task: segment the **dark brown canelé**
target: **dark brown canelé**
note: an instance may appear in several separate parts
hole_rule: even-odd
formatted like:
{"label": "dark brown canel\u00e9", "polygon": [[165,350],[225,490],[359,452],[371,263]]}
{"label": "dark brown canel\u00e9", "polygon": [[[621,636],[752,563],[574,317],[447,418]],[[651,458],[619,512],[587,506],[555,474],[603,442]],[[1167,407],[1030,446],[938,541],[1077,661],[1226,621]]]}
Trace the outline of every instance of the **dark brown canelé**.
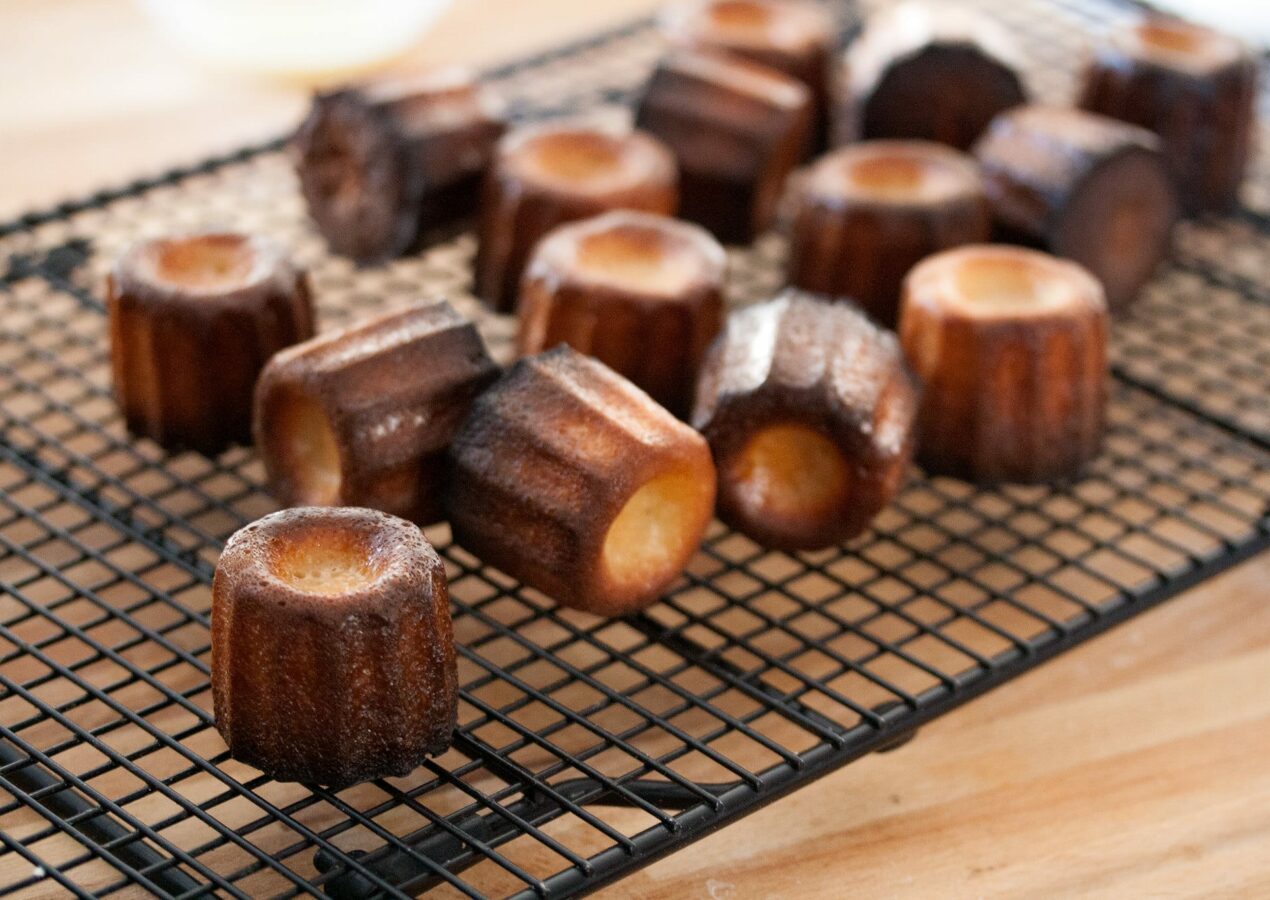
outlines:
{"label": "dark brown canel\u00e9", "polygon": [[687,415],[698,365],[721,324],[726,256],[722,247],[701,227],[659,216],[622,210],[559,227],[540,242],[529,264],[520,297],[518,347],[521,354],[535,354],[562,342],[596,358],[636,384],[677,415]]}
{"label": "dark brown canel\u00e9", "polygon": [[780,71],[804,84],[810,92],[812,108],[811,134],[806,149],[818,152],[827,145],[833,59],[838,43],[834,22],[820,3],[809,0],[698,0],[667,7],[660,17],[661,30],[674,47],[728,54]]}
{"label": "dark brown canel\u00e9", "polygon": [[787,177],[801,159],[813,119],[810,94],[802,83],[778,70],[715,54],[680,50],[665,56],[654,72],[636,113],[636,125],[661,139],[675,155],[680,174],[680,217],[699,224],[727,243],[747,243],[771,225]]}
{"label": "dark brown canel\u00e9", "polygon": [[678,204],[676,165],[672,153],[659,140],[643,132],[583,125],[554,123],[520,128],[508,134],[501,142],[484,186],[474,275],[476,294],[498,311],[513,311],[524,268],[536,243],[555,226],[613,209],[633,209],[673,216]]}
{"label": "dark brown canel\u00e9", "polygon": [[705,440],[633,385],[597,361],[563,345],[538,356],[521,358],[479,399],[451,447],[452,473],[445,496],[454,540],[489,564],[550,596],[563,605],[601,615],[623,615],[648,606],[679,576],[698,546],[712,515],[716,475]]}
{"label": "dark brown canel\u00e9", "polygon": [[504,125],[486,92],[461,70],[447,69],[411,78],[377,82],[317,95],[307,116],[292,139],[289,147],[312,220],[333,251],[365,263],[394,258],[413,248],[424,230],[446,224],[475,211],[480,184]]}
{"label": "dark brown canel\u00e9", "polygon": [[150,240],[133,246],[116,263],[106,282],[113,388],[129,430],[169,449],[191,449],[212,455],[235,443],[250,443],[252,394],[259,372],[273,353],[314,334],[314,313],[305,274],[290,263],[281,247],[266,238],[233,233],[208,233]]}
{"label": "dark brown canel\u00e9", "polygon": [[1196,25],[1161,17],[1149,17],[1113,33],[1109,41],[1098,50],[1086,73],[1080,104],[1087,109],[1148,128],[1160,136],[1186,211],[1227,210],[1235,204],[1250,154],[1256,120],[1257,59],[1239,40]]}
{"label": "dark brown canel\u00e9", "polygon": [[918,391],[905,366],[895,335],[878,327],[851,304],[830,302],[789,290],[776,299],[733,313],[707,356],[700,375],[693,422],[710,443],[718,472],[718,516],[762,545],[788,550],[815,549],[837,544],[861,533],[900,487],[912,452],[912,435]]}
{"label": "dark brown canel\u00e9", "polygon": [[1008,34],[990,19],[953,4],[906,2],[875,15],[846,53],[839,88],[841,96],[835,106],[835,138],[842,144],[864,139],[917,139],[941,142],[962,150],[970,147],[997,113],[1026,101],[1026,90],[1018,75],[1018,54]]}
{"label": "dark brown canel\u00e9", "polygon": [[457,714],[457,672],[444,564],[415,525],[373,510],[300,508],[271,514],[238,531],[228,542],[218,564],[212,590],[212,687],[216,726],[234,757],[278,779],[339,787],[377,777],[407,774],[427,757],[444,751],[450,744]]}
{"label": "dark brown canel\u00e9", "polygon": [[925,387],[919,415],[920,458],[927,470],[977,481],[1043,481],[1074,474],[1097,453],[1102,439],[1107,387],[1107,311],[1100,284],[1081,266],[1034,250],[1000,245],[979,245],[946,251],[920,264],[906,279],[900,328],[904,351]]}
{"label": "dark brown canel\u00e9", "polygon": [[1145,129],[1082,110],[1034,105],[1009,110],[996,118],[975,149],[999,234],[1009,240],[1037,245],[1082,264],[1101,281],[1112,310],[1126,308],[1168,252],[1172,228],[1178,216],[1177,198],[1157,137]]}
{"label": "dark brown canel\u00e9", "polygon": [[443,301],[392,312],[339,332],[322,335],[274,357],[261,375],[256,397],[255,433],[272,494],[286,506],[370,506],[424,525],[442,518],[439,495],[447,446],[474,399],[498,375],[473,324]]}
{"label": "dark brown canel\u00e9", "polygon": [[922,141],[867,141],[847,146],[820,159],[800,181],[795,196],[790,248],[790,281],[794,286],[823,295],[854,298],[878,322],[894,327],[903,277],[918,261],[935,252],[962,244],[983,242],[990,237],[991,219],[977,164],[968,156],[944,145]]}

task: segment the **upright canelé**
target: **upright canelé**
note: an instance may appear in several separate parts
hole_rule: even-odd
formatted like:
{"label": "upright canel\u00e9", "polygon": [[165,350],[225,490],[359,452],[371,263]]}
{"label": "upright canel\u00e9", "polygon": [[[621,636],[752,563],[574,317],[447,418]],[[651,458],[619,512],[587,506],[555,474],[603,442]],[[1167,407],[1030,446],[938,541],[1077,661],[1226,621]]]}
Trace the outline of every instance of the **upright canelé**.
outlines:
{"label": "upright canel\u00e9", "polygon": [[256,396],[255,433],[273,495],[286,506],[369,506],[424,524],[441,519],[440,492],[447,447],[476,395],[497,377],[498,367],[491,361],[473,324],[442,301],[385,314],[344,330],[320,336],[274,356],[262,374]]}
{"label": "upright canel\u00e9", "polygon": [[259,372],[273,353],[313,335],[314,313],[305,274],[290,263],[281,247],[266,238],[234,233],[206,233],[188,236],[159,238],[136,244],[118,260],[107,279],[107,297],[113,388],[129,430],[169,449],[191,449],[212,455],[236,443],[250,443],[252,394]]}
{"label": "upright canel\u00e9", "polygon": [[813,118],[809,91],[799,81],[777,70],[739,59],[731,59],[715,54],[682,50],[667,55],[655,70],[636,111],[636,125],[661,139],[675,155],[680,174],[680,217],[704,226],[722,241],[745,244],[772,225],[786,179],[803,156]]}
{"label": "upright canel\u00e9", "polygon": [[301,508],[277,512],[241,529],[229,540],[218,563],[212,590],[212,692],[216,726],[234,757],[279,780],[309,782],[338,787],[376,777],[407,774],[427,757],[448,748],[457,717],[457,673],[444,565],[416,525],[373,510]]}
{"label": "upright canel\u00e9", "polygon": [[513,311],[524,269],[537,242],[555,226],[613,209],[632,209],[669,215],[676,211],[678,200],[676,167],[673,155],[659,140],[643,132],[577,124],[553,123],[524,127],[509,133],[501,142],[484,186],[474,273],[476,293],[497,311]]}
{"label": "upright canel\u00e9", "polygon": [[676,414],[686,415],[699,362],[721,324],[726,256],[722,247],[701,227],[646,213],[617,211],[557,228],[536,247],[520,293],[518,346],[521,354],[534,354],[563,342],[594,357],[626,377]]}
{"label": "upright canel\u00e9", "polygon": [[920,457],[926,469],[978,481],[1042,481],[1074,474],[1098,452],[1102,438],[1107,389],[1107,311],[1101,286],[1089,272],[1074,263],[1032,250],[1001,245],[979,245],[946,251],[920,264],[906,279],[900,328],[904,350],[925,387],[920,412]]}
{"label": "upright canel\u00e9", "polygon": [[1031,105],[1010,110],[997,117],[975,149],[998,231],[1009,240],[1038,245],[1083,265],[1101,281],[1112,309],[1126,308],[1168,252],[1171,232],[1178,215],[1177,197],[1157,137],[1145,129],[1077,109]]}
{"label": "upright canel\u00e9", "polygon": [[838,44],[835,24],[823,5],[813,0],[691,0],[667,7],[660,17],[661,29],[673,46],[734,56],[780,71],[804,84],[810,93],[813,115],[811,139],[807,149],[818,151],[826,146],[827,140],[834,57]]}
{"label": "upright canel\u00e9", "polygon": [[564,346],[518,361],[478,400],[451,447],[452,469],[445,500],[455,541],[484,561],[567,606],[602,615],[623,615],[652,604],[682,571],[697,548],[712,516],[716,476],[705,440],[636,387],[599,362]]}
{"label": "upright canel\u00e9", "polygon": [[1026,90],[1018,74],[1019,55],[1010,37],[996,23],[957,4],[909,1],[889,8],[871,18],[846,53],[839,83],[839,98],[835,106],[835,136],[839,144],[864,139],[917,139],[941,142],[963,150],[970,147],[997,113],[1026,101]]}
{"label": "upright canel\u00e9", "polygon": [[790,290],[775,299],[732,313],[702,367],[692,421],[710,443],[718,472],[718,513],[721,519],[763,545],[784,549],[813,549],[833,545],[861,533],[899,488],[911,455],[918,390],[906,368],[894,334],[880,328],[850,304],[829,302]]}
{"label": "upright canel\u00e9", "polygon": [[1080,104],[1087,109],[1145,127],[1159,134],[1186,211],[1224,210],[1234,206],[1251,151],[1256,122],[1255,104],[1258,62],[1251,50],[1233,38],[1196,25],[1162,17],[1148,17],[1113,32],[1107,43],[1098,49],[1086,73]]}
{"label": "upright canel\u00e9", "polygon": [[902,279],[915,264],[928,255],[953,246],[984,241],[990,236],[991,219],[977,164],[970,157],[944,145],[923,141],[865,141],[845,147],[820,159],[800,181],[795,200],[790,239],[789,281],[797,287],[824,295],[854,298],[874,318],[891,328],[895,324]]}
{"label": "upright canel\u00e9", "polygon": [[410,78],[380,81],[317,95],[289,147],[311,218],[333,251],[365,263],[397,257],[414,246],[424,230],[450,222],[475,211],[479,185],[504,125],[487,93],[462,70],[446,69]]}

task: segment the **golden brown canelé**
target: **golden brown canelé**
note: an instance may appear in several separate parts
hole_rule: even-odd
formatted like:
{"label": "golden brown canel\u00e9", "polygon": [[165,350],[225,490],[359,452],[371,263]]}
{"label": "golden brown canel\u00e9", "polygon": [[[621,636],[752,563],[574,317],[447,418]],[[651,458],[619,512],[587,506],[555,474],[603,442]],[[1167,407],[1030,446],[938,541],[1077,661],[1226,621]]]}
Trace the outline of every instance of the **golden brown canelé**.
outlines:
{"label": "golden brown canel\u00e9", "polygon": [[928,470],[976,481],[1044,481],[1074,474],[1100,450],[1107,397],[1107,311],[1101,286],[1085,268],[1035,250],[1001,245],[977,245],[944,252],[921,263],[906,279],[900,329],[903,347],[924,388],[919,417],[920,459]]}
{"label": "golden brown canel\u00e9", "polygon": [[425,524],[442,519],[439,496],[447,446],[475,397],[498,376],[475,326],[443,301],[392,312],[347,329],[319,336],[273,357],[261,376],[256,396],[255,433],[271,491],[281,503],[294,506],[365,506]]}
{"label": "golden brown canel\u00e9", "polygon": [[999,235],[1010,241],[1037,245],[1082,264],[1101,281],[1113,311],[1128,306],[1168,252],[1172,229],[1178,215],[1177,196],[1156,136],[1142,128],[1081,110],[1033,105],[1010,110],[998,117],[975,148]]}
{"label": "golden brown canel\u00e9", "polygon": [[905,2],[869,19],[860,37],[847,49],[839,82],[840,97],[835,105],[835,138],[840,145],[864,139],[919,139],[939,142],[967,150],[997,113],[1026,101],[1026,90],[1018,75],[1018,54],[1009,36],[994,21],[955,4]]}
{"label": "golden brown canel\u00e9", "polygon": [[747,243],[772,224],[787,176],[801,160],[813,119],[810,94],[801,82],[776,70],[739,59],[714,54],[681,50],[665,56],[654,72],[636,112],[636,125],[662,140],[675,155],[679,171],[680,217],[702,225],[724,242]]}
{"label": "golden brown canel\u00e9", "polygon": [[569,607],[605,616],[623,615],[648,606],[678,577],[699,545],[713,511],[716,475],[705,440],[641,391],[601,363],[564,346],[516,362],[493,387],[480,396],[451,447],[452,471],[445,496],[454,540],[481,559]]}
{"label": "golden brown canel\u00e9", "polygon": [[364,263],[394,258],[414,247],[423,232],[474,212],[482,178],[505,126],[488,94],[463,70],[446,69],[413,77],[376,82],[317,95],[289,147],[311,218],[333,251]]}
{"label": "golden brown canel\u00e9", "polygon": [[644,132],[574,124],[555,123],[523,127],[510,133],[499,143],[496,157],[484,184],[474,275],[476,294],[498,311],[512,312],[525,266],[536,243],[555,226],[613,209],[633,209],[673,216],[678,202],[675,158],[664,144]]}
{"label": "golden brown canel\u00e9", "polygon": [[314,334],[314,312],[305,274],[290,263],[280,245],[262,237],[231,233],[207,233],[149,240],[133,246],[116,263],[107,280],[107,307],[114,392],[129,430],[169,449],[190,449],[211,455],[237,443],[251,443],[252,392],[259,372],[273,353]]}
{"label": "golden brown canel\u00e9", "polygon": [[789,281],[796,287],[821,294],[855,299],[876,320],[892,328],[896,322],[900,290],[904,275],[918,262],[932,253],[958,245],[985,241],[990,237],[991,219],[977,164],[970,157],[944,145],[923,141],[866,141],[844,147],[820,159],[798,183],[790,239]]}
{"label": "golden brown canel\u00e9", "polygon": [[733,313],[703,363],[692,422],[710,443],[718,472],[718,515],[723,521],[765,546],[789,550],[823,548],[859,535],[900,488],[912,451],[917,388],[906,368],[894,333],[881,329],[851,304],[829,302],[793,290],[774,299]]}
{"label": "golden brown canel\u00e9", "polygon": [[811,94],[812,125],[806,150],[817,152],[827,145],[833,59],[838,45],[835,24],[822,4],[806,0],[692,0],[665,8],[660,18],[661,30],[673,46],[694,50],[728,54],[782,72],[804,84]]}
{"label": "golden brown canel\u00e9", "polygon": [[1162,17],[1149,17],[1113,33],[1087,69],[1080,105],[1087,109],[1148,128],[1160,136],[1186,211],[1225,210],[1234,206],[1250,155],[1256,120],[1257,59],[1248,48],[1233,38],[1196,25]]}
{"label": "golden brown canel\u00e9", "polygon": [[212,593],[212,684],[215,724],[234,757],[278,779],[339,787],[377,777],[407,774],[427,757],[444,751],[450,744],[457,714],[457,672],[444,564],[415,525],[373,510],[301,508],[271,514],[239,530],[228,542],[217,566]]}
{"label": "golden brown canel\u00e9", "polygon": [[596,358],[636,384],[677,416],[687,414],[698,365],[721,324],[726,253],[703,228],[661,216],[622,210],[559,227],[539,243],[528,267],[520,296],[518,346],[521,354],[535,354],[563,342]]}

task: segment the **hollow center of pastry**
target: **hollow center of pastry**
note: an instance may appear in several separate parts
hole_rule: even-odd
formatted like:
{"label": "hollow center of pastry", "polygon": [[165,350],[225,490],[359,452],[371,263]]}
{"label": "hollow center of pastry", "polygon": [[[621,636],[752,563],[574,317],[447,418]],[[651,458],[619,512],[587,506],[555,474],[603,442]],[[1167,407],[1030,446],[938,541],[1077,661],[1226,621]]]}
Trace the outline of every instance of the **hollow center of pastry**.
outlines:
{"label": "hollow center of pastry", "polygon": [[341,470],[339,450],[335,434],[321,405],[305,394],[291,393],[286,399],[276,425],[278,435],[283,444],[284,463],[288,468],[299,505],[330,506],[339,504],[341,484]]}
{"label": "hollow center of pastry", "polygon": [[158,247],[153,262],[155,273],[159,279],[169,283],[196,290],[226,289],[242,283],[249,278],[255,262],[254,253],[247,238],[236,235],[204,235],[190,238],[164,241]]}
{"label": "hollow center of pastry", "polygon": [[581,239],[577,248],[575,263],[581,275],[626,289],[662,295],[676,295],[688,289],[696,277],[697,267],[690,252],[670,236],[650,228],[628,227],[593,233]]}
{"label": "hollow center of pastry", "polygon": [[966,305],[986,313],[1027,312],[1062,305],[1069,293],[1068,288],[1060,275],[1028,259],[1012,255],[1007,256],[983,255],[961,260],[954,276],[957,294]]}
{"label": "hollow center of pastry", "polygon": [[712,486],[702,484],[699,472],[670,471],[649,481],[632,494],[609,527],[602,549],[603,568],[616,586],[636,589],[666,580],[668,573],[677,572],[695,549],[702,523],[701,502]]}
{"label": "hollow center of pastry", "polygon": [[833,442],[821,432],[802,424],[785,423],[770,426],[755,433],[732,461],[728,475],[735,501],[747,517],[756,521],[775,520],[785,526],[810,528],[824,520],[834,517],[845,501],[851,484],[851,474],[843,455]]}
{"label": "hollow center of pastry", "polygon": [[544,135],[534,142],[529,149],[529,162],[540,173],[551,180],[584,185],[607,180],[624,167],[627,159],[623,146],[616,137],[600,133],[582,132],[562,132]]}
{"label": "hollow center of pastry", "polygon": [[847,161],[842,173],[852,193],[872,199],[901,203],[933,199],[954,192],[959,186],[958,176],[948,165],[936,159],[926,159],[919,156],[882,154],[860,157]]}
{"label": "hollow center of pastry", "polygon": [[712,5],[709,10],[709,21],[718,29],[745,33],[765,31],[773,25],[773,11],[765,5],[744,0],[723,0]]}
{"label": "hollow center of pastry", "polygon": [[339,523],[305,527],[285,541],[278,541],[269,563],[272,575],[294,589],[306,593],[327,596],[343,595],[366,588],[379,577],[382,564],[374,552],[366,535]]}
{"label": "hollow center of pastry", "polygon": [[1137,36],[1143,45],[1151,49],[1182,55],[1192,55],[1201,51],[1206,43],[1203,33],[1182,23],[1158,22],[1149,22],[1137,26]]}

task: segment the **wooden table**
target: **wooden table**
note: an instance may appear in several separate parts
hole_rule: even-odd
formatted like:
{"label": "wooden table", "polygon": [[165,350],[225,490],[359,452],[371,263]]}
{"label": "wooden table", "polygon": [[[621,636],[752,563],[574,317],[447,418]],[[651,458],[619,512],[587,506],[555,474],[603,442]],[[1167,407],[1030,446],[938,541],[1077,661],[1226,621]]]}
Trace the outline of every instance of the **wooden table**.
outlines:
{"label": "wooden table", "polygon": [[[892,754],[867,758],[632,876],[610,891],[613,896],[724,898],[1062,896],[1270,896],[1270,556],[1261,556],[925,728],[915,740]],[[134,8],[123,0],[5,0],[0,18],[0,217],[283,131],[299,116],[307,91],[300,85],[262,82],[198,70],[149,33]],[[418,47],[411,60],[486,63],[632,17],[654,5],[650,0],[464,0]]]}

